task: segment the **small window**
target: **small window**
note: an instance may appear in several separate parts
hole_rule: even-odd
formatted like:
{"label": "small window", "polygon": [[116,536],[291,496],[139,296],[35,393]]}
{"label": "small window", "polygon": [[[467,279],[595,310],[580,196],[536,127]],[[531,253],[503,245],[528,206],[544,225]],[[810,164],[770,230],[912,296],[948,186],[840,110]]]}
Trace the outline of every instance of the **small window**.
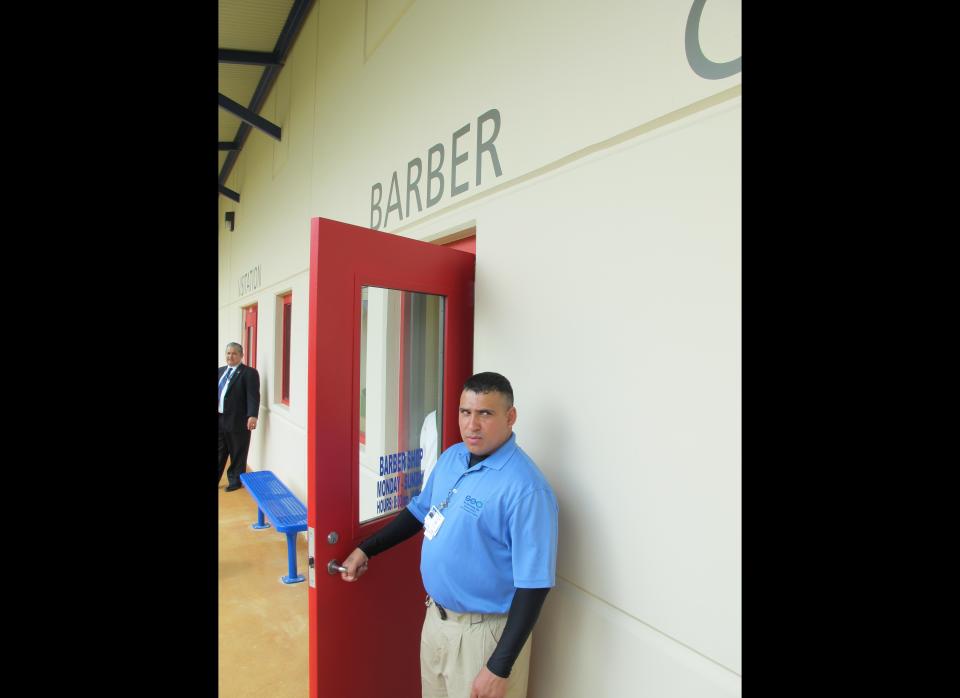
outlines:
{"label": "small window", "polygon": [[291,341],[291,327],[292,293],[289,293],[281,297],[282,311],[281,358],[281,402],[286,405],[290,405],[290,363]]}

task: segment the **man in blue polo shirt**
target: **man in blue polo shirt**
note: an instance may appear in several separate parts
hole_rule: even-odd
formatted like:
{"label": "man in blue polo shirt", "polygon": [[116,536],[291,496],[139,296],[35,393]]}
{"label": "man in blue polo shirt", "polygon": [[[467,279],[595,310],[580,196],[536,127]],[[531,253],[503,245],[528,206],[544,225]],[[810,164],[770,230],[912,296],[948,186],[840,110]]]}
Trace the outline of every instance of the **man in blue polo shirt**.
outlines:
{"label": "man in blue polo shirt", "polygon": [[344,560],[343,581],[354,582],[367,571],[369,558],[424,530],[420,569],[429,600],[421,637],[421,674],[423,698],[522,698],[526,695],[531,633],[547,593],[555,583],[559,507],[549,483],[526,453],[517,444],[512,429],[517,417],[510,381],[498,373],[486,372],[474,375],[464,384],[459,407],[459,425],[463,442],[444,450],[424,488],[390,524],[365,541]]}

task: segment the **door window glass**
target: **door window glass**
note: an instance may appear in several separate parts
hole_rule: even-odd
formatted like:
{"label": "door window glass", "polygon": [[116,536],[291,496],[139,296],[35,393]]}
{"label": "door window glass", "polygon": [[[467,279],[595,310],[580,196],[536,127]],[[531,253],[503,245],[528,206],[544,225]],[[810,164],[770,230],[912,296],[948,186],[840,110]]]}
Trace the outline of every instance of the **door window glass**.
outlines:
{"label": "door window glass", "polygon": [[359,513],[361,523],[394,513],[403,508],[420,490],[438,454],[441,430],[444,300],[442,296],[365,286],[361,291],[360,375]]}

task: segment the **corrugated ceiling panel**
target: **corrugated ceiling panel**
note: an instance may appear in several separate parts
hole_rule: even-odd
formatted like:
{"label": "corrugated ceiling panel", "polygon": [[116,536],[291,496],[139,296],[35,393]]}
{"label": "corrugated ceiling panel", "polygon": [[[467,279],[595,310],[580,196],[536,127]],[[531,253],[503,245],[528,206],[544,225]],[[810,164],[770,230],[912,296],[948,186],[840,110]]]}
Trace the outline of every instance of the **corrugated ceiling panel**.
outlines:
{"label": "corrugated ceiling panel", "polygon": [[249,106],[257,85],[264,71],[263,66],[253,66],[220,64],[218,74],[218,90],[227,97],[245,106]]}
{"label": "corrugated ceiling panel", "polygon": [[273,51],[285,21],[293,5],[293,0],[219,0],[218,47],[226,49],[239,49],[257,51]]}
{"label": "corrugated ceiling panel", "polygon": [[218,140],[223,141],[233,141],[241,124],[243,123],[240,119],[227,112],[222,109],[218,109],[219,114],[218,119]]}
{"label": "corrugated ceiling panel", "polygon": [[[218,0],[218,48],[227,49],[272,52],[294,3],[294,0]],[[219,68],[218,88],[220,93],[245,106],[249,106],[251,100],[264,71],[263,66],[248,66],[221,64]],[[218,108],[219,141],[233,141],[242,123],[240,119]],[[222,172],[228,152],[218,152],[218,171]]]}

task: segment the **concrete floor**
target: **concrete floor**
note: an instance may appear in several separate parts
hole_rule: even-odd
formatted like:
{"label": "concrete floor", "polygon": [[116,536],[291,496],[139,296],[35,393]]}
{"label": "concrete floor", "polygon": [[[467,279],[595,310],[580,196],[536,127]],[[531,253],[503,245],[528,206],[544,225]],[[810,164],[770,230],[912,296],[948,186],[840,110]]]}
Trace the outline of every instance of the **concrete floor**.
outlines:
{"label": "concrete floor", "polygon": [[[289,585],[280,582],[280,577],[287,573],[287,537],[273,529],[254,530],[249,526],[257,520],[257,506],[245,488],[225,493],[226,479],[225,475],[219,487],[219,698],[305,698],[309,695],[308,672],[308,582]],[[305,534],[298,536],[297,573],[306,576],[307,546]]]}

